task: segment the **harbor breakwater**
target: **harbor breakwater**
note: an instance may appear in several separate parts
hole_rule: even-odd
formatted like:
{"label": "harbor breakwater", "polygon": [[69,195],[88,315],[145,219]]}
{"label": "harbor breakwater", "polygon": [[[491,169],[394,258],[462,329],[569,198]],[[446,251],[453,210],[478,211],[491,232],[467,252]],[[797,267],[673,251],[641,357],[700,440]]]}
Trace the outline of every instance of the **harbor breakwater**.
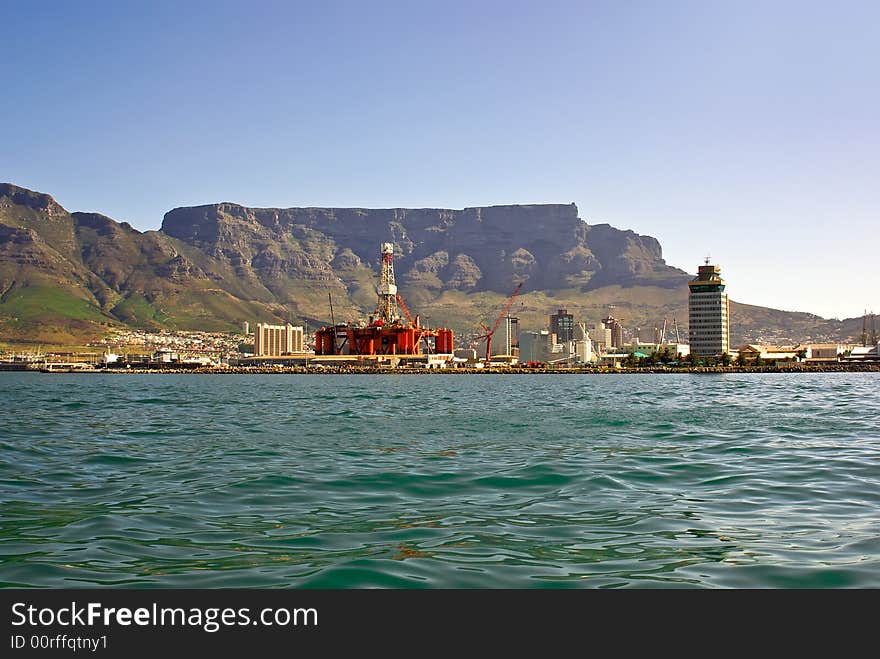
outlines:
{"label": "harbor breakwater", "polygon": [[835,364],[780,366],[723,366],[606,368],[542,368],[493,367],[483,368],[382,368],[362,366],[272,366],[178,368],[170,367],[146,369],[142,368],[121,369],[117,368],[75,370],[71,371],[51,371],[55,373],[112,374],[194,374],[198,375],[251,374],[259,375],[276,374],[308,374],[315,375],[338,374],[363,375],[375,374],[388,375],[392,374],[409,375],[483,375],[487,374],[524,375],[535,374],[562,375],[659,374],[716,373],[831,373],[880,372],[880,363],[833,363]]}

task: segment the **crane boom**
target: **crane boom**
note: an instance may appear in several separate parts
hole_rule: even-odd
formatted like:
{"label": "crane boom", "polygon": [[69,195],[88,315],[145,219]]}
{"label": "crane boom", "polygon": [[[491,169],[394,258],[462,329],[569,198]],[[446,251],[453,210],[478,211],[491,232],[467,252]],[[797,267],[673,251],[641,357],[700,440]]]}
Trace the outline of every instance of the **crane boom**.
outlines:
{"label": "crane boom", "polygon": [[507,301],[501,313],[496,320],[492,330],[493,335],[500,325],[501,320],[508,314],[513,302],[515,298],[518,294],[521,288],[523,283],[520,282],[515,289]]}
{"label": "crane boom", "polygon": [[485,359],[487,363],[491,360],[491,345],[492,337],[499,327],[502,320],[509,312],[515,298],[518,294],[524,282],[519,282],[516,287],[508,299],[502,311],[496,320],[491,330],[485,325],[481,324],[485,333],[480,338],[486,338],[486,355]]}
{"label": "crane boom", "polygon": [[398,304],[411,326],[415,327],[417,325],[410,312],[401,295],[396,293],[396,300]]}

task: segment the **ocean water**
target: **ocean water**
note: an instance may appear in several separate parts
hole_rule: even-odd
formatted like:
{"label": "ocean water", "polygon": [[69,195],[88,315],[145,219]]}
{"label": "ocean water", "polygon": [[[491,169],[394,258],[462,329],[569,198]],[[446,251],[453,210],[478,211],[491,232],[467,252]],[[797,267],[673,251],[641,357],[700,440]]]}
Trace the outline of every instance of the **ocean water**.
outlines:
{"label": "ocean water", "polygon": [[608,587],[809,588],[880,587],[880,374],[482,375],[108,375],[1,373],[0,384],[0,585],[29,587],[604,588]]}

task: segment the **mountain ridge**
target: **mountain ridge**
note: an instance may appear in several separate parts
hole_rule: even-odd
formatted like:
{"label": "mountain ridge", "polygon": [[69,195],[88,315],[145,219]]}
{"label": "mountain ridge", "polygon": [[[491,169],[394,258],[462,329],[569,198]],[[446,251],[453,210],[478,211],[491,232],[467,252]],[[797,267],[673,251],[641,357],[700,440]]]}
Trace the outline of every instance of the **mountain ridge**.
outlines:
{"label": "mountain ridge", "polygon": [[[591,225],[580,218],[575,204],[509,204],[459,209],[425,208],[253,208],[230,202],[175,208],[165,214],[160,230],[143,232],[99,213],[68,212],[49,195],[8,184],[0,184],[0,336],[17,339],[52,340],[105,332],[112,326],[159,328],[233,330],[244,320],[288,320],[316,325],[329,320],[328,295],[332,295],[337,320],[362,318],[375,304],[380,242],[394,242],[397,283],[409,306],[436,324],[447,324],[462,333],[475,329],[479,321],[491,321],[517,281],[525,282],[515,311],[523,320],[523,327],[537,329],[556,308],[568,308],[592,325],[613,305],[630,327],[660,323],[659,319],[676,317],[685,325],[688,273],[665,263],[659,240],[604,223]],[[812,326],[830,336],[845,329],[811,314],[768,310],[750,305],[734,305],[743,320],[754,317],[774,331],[806,332]],[[734,332],[737,341],[749,338],[756,328],[745,324]]]}

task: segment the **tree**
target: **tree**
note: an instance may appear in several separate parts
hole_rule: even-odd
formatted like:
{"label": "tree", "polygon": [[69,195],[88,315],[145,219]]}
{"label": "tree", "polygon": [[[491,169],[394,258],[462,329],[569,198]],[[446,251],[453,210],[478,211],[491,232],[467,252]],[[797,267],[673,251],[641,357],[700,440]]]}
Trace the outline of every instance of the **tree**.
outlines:
{"label": "tree", "polygon": [[721,356],[721,361],[722,365],[726,367],[730,365],[731,361],[731,357],[727,352],[723,352]]}
{"label": "tree", "polygon": [[746,364],[745,354],[742,352],[740,352],[737,357],[735,363],[739,366],[745,366]]}
{"label": "tree", "polygon": [[757,354],[755,358],[754,363],[755,366],[759,366],[763,364],[763,360],[760,354]]}

